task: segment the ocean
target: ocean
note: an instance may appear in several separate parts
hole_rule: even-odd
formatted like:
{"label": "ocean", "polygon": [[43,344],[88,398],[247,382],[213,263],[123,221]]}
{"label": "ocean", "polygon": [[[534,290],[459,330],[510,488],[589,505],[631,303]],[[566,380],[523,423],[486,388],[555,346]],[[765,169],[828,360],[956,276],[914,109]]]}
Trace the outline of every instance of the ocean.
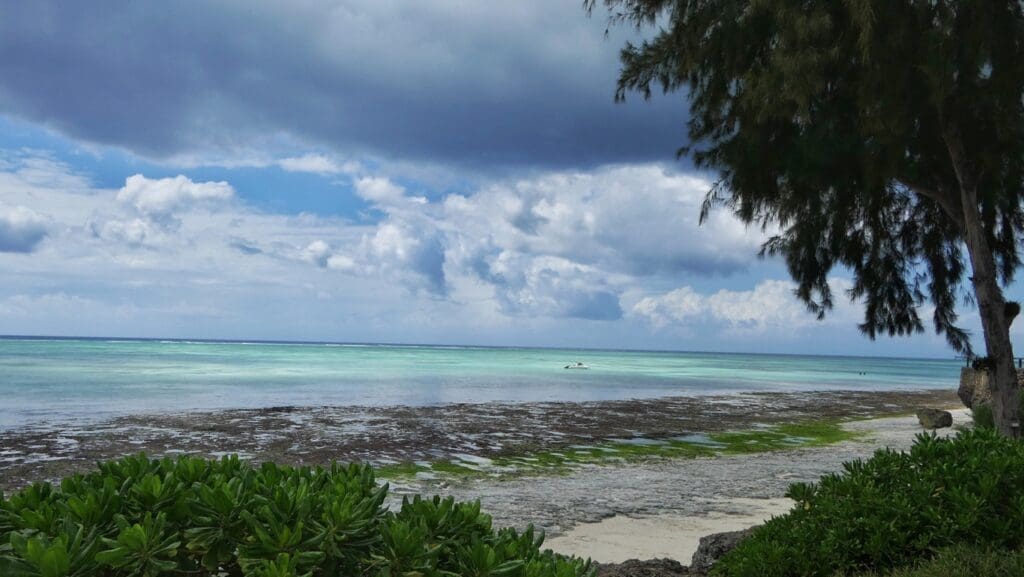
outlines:
{"label": "ocean", "polygon": [[[0,337],[0,430],[41,423],[78,422],[140,413],[280,406],[363,405],[424,405],[497,401],[520,402],[607,400],[685,395],[725,394],[749,391],[787,391],[955,388],[962,362],[952,359],[913,359],[780,355],[439,346],[38,338]],[[566,370],[564,366],[579,361],[590,367],[586,370]]]}

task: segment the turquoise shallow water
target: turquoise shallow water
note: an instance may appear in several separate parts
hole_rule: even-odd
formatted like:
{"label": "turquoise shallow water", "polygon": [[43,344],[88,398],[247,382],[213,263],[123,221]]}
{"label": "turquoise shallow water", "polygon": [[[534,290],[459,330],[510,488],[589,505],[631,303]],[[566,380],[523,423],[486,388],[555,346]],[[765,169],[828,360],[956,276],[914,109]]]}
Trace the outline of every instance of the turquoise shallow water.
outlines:
{"label": "turquoise shallow water", "polygon": [[[902,389],[955,387],[961,363],[949,360],[694,353],[420,346],[249,343],[223,342],[140,341],[2,338],[0,350],[0,429],[40,422],[102,418],[139,412],[300,405],[418,405],[464,402],[509,401],[581,401],[742,392],[842,389]],[[578,360],[588,365],[590,370],[564,370],[564,365]]]}

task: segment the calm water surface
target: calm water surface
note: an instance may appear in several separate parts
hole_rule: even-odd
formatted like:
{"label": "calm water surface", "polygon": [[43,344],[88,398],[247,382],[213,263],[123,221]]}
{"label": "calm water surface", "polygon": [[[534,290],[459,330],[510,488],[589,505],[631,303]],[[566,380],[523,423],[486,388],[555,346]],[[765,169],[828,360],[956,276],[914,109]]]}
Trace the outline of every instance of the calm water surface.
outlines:
{"label": "calm water surface", "polygon": [[[140,412],[298,405],[419,405],[461,402],[510,401],[580,401],[741,392],[841,389],[901,389],[955,387],[961,363],[945,360],[696,353],[417,346],[37,339],[2,338],[0,348],[0,429],[45,421],[86,420]],[[588,364],[590,370],[565,370],[564,365],[578,361]]]}

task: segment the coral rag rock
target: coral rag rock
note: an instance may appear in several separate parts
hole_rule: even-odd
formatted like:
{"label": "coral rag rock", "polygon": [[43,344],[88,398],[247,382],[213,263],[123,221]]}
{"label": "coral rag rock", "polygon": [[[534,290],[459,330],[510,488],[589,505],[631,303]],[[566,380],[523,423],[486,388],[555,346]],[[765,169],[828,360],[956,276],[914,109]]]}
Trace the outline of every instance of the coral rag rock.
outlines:
{"label": "coral rag rock", "polygon": [[642,561],[633,559],[619,564],[600,564],[597,569],[596,577],[699,577],[699,574],[693,572],[673,559],[663,558]]}
{"label": "coral rag rock", "polygon": [[951,412],[942,410],[926,408],[919,410],[916,414],[922,427],[929,429],[935,429],[948,427],[952,426],[953,421]]}
{"label": "coral rag rock", "polygon": [[[961,369],[960,381],[957,394],[960,399],[967,408],[973,408],[977,404],[991,404],[990,378],[989,373],[983,370],[965,367]],[[1024,387],[1024,369],[1017,369],[1017,381],[1018,387]]]}
{"label": "coral rag rock", "polygon": [[755,528],[749,528],[744,530],[712,534],[701,538],[697,549],[692,558],[690,570],[702,574],[707,573],[716,561],[733,549],[743,540],[751,534]]}
{"label": "coral rag rock", "polygon": [[[991,393],[989,389],[989,375],[986,371],[969,367],[965,367],[961,369],[960,382],[957,394],[960,399],[967,408],[973,408],[975,404],[986,404],[990,402],[991,397]],[[1022,373],[1018,372],[1018,383],[1021,379]]]}

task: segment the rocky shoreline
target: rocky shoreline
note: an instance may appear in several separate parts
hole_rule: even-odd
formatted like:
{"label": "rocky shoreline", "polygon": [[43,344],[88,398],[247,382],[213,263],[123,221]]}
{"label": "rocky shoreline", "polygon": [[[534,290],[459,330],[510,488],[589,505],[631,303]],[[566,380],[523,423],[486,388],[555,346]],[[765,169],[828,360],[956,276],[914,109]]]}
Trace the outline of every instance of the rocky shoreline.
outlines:
{"label": "rocky shoreline", "polygon": [[[391,480],[391,505],[412,494],[436,494],[481,502],[496,526],[537,527],[549,535],[548,546],[566,554],[598,559],[598,577],[656,577],[701,576],[737,528],[749,527],[792,506],[782,497],[791,482],[815,482],[821,475],[839,470],[846,461],[868,458],[879,447],[908,448],[922,428],[912,412],[922,407],[954,407],[959,399],[949,390],[861,392],[767,393],[604,402],[454,405],[427,407],[286,407],[179,414],[139,415],[83,426],[48,424],[0,432],[0,487],[7,491],[37,480],[51,480],[90,468],[95,461],[143,451],[153,455],[196,454],[214,456],[235,452],[253,460],[305,464],[338,461],[368,460],[384,465],[410,459],[499,457],[569,449],[580,443],[629,439],[643,442],[728,431],[765,431],[777,424],[798,421],[842,421],[841,430],[856,433],[829,445],[761,451],[590,464],[555,474],[508,477],[415,475]],[[616,558],[600,538],[616,539],[622,557]],[[957,426],[969,421],[967,411],[955,410]],[[655,535],[667,543],[660,551],[649,547]],[[609,533],[604,523],[620,519],[618,533]]]}
{"label": "rocky shoreline", "polygon": [[681,435],[756,428],[776,423],[816,419],[844,419],[910,412],[923,406],[948,406],[958,402],[954,392],[945,389],[906,391],[833,391],[809,393],[763,393],[575,403],[497,403],[378,407],[273,407],[264,409],[137,415],[96,423],[44,423],[0,432],[0,490],[8,491],[36,481],[51,480],[91,468],[96,461],[141,452],[154,456],[193,454],[214,457],[233,453],[252,460],[296,464],[361,461],[383,464],[445,459],[457,454],[463,458],[491,458],[504,455],[525,455],[608,439],[662,439]]}
{"label": "rocky shoreline", "polygon": [[[559,552],[601,560],[598,577],[665,577],[705,575],[712,563],[749,534],[748,528],[788,511],[793,502],[780,498],[791,482],[815,482],[824,474],[840,471],[844,462],[868,458],[879,448],[906,450],[923,431],[915,416],[903,416],[852,422],[845,427],[864,433],[858,440],[822,447],[754,455],[743,458],[722,457],[696,460],[690,462],[648,463],[631,466],[619,471],[625,479],[643,479],[645,501],[659,502],[657,509],[638,508],[627,499],[606,501],[600,508],[612,516],[597,522],[585,521],[571,527],[558,526],[551,529],[557,536],[546,543]],[[576,485],[584,485],[596,495],[613,491],[614,482],[590,476],[584,480],[560,479],[542,489],[558,491],[561,497],[584,502],[581,492],[573,491]],[[963,409],[953,409],[953,428],[940,429],[928,434],[953,435],[959,427],[970,426],[970,413]],[[497,513],[505,510],[490,495],[456,495],[460,497],[479,497]],[[513,488],[510,501],[521,500]],[[510,520],[499,516],[495,522]]]}

